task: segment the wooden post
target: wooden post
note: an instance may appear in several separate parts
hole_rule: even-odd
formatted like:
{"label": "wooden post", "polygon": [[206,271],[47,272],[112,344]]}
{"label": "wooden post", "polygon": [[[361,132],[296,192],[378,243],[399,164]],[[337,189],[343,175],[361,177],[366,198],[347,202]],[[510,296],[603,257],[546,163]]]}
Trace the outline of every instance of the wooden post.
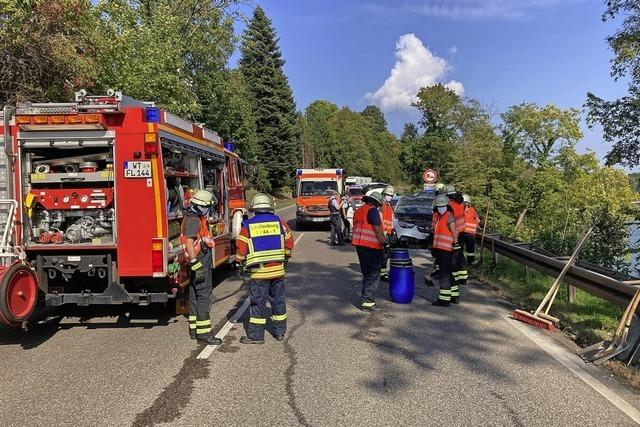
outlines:
{"label": "wooden post", "polygon": [[531,271],[530,267],[526,266],[524,267],[525,271],[525,282],[528,286],[530,284],[531,280]]}
{"label": "wooden post", "polygon": [[568,301],[570,304],[574,304],[576,295],[576,289],[575,287],[571,285],[567,285],[568,293]]}

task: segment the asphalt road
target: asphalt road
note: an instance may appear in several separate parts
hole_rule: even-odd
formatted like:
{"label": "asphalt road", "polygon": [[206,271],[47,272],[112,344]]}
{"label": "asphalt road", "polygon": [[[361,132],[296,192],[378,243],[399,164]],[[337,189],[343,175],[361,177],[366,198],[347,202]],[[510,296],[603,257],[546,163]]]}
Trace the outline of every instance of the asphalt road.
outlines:
{"label": "asphalt road", "polygon": [[[206,359],[197,359],[203,349],[188,338],[186,317],[171,318],[161,309],[66,311],[25,333],[0,328],[1,394],[0,421],[3,426],[78,425],[266,425],[496,425],[531,426],[580,425],[615,426],[636,425],[620,406],[633,416],[640,407],[640,397],[616,382],[603,370],[582,364],[563,340],[514,323],[507,318],[511,308],[479,284],[471,283],[462,290],[462,304],[448,308],[432,307],[430,301],[438,290],[422,284],[423,270],[429,263],[425,253],[415,252],[417,295],[411,305],[392,304],[385,283],[378,292],[382,313],[368,314],[357,310],[360,275],[355,252],[351,247],[329,247],[327,230],[306,230],[294,233],[299,240],[287,276],[289,325],[286,339],[279,343],[269,336],[264,346],[244,346],[238,343],[247,313],[232,327],[221,345]],[[241,280],[231,276],[215,288],[214,295],[222,300],[213,306],[214,323],[218,331],[245,301],[246,293]],[[282,216],[292,217],[293,209],[281,211]],[[567,369],[574,362],[576,372]]]}

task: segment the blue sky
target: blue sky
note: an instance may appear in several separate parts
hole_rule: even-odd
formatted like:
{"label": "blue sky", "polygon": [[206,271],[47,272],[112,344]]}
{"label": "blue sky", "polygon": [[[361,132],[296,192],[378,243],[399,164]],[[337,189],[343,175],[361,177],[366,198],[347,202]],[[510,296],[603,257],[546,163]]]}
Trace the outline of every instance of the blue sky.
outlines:
{"label": "blue sky", "polygon": [[[417,115],[408,105],[406,93],[419,83],[442,82],[467,96],[479,99],[498,113],[512,105],[527,102],[582,108],[588,91],[610,99],[625,94],[626,84],[611,80],[609,60],[611,56],[604,39],[615,31],[617,23],[602,23],[600,17],[605,7],[604,0],[351,0],[258,0],[273,22],[279,37],[287,74],[299,109],[303,110],[313,100],[324,99],[359,110],[370,103],[378,104],[385,112],[391,130],[398,134],[406,121],[416,121]],[[585,138],[578,145],[579,150],[592,149],[602,158],[609,147],[602,142],[599,131],[588,131],[584,122]]]}

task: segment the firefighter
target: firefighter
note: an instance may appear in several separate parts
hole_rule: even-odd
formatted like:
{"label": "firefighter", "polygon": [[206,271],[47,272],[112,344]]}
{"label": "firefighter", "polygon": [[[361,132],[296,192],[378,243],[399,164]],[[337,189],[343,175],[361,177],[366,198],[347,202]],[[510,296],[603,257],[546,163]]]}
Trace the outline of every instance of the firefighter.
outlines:
{"label": "firefighter", "polygon": [[343,226],[343,236],[344,242],[350,241],[351,231],[351,226],[348,219],[348,210],[350,206],[349,198],[345,192],[341,197],[342,206],[340,212],[342,218]]}
{"label": "firefighter", "polygon": [[278,341],[282,341],[285,335],[287,314],[285,298],[285,269],[292,252],[294,244],[292,234],[285,222],[275,215],[271,197],[264,194],[258,193],[252,198],[250,210],[256,214],[250,219],[243,221],[241,230],[237,240],[236,260],[243,268],[248,269],[250,276],[250,317],[247,327],[246,336],[241,337],[240,342],[244,344],[264,344],[264,337],[266,325],[266,303],[269,298],[272,313],[271,317],[274,337]]}
{"label": "firefighter", "polygon": [[223,341],[213,335],[210,314],[213,285],[213,263],[212,250],[214,242],[208,226],[207,219],[211,211],[211,207],[217,204],[216,197],[208,190],[197,190],[190,198],[189,206],[185,209],[181,230],[181,235],[180,239],[184,246],[189,260],[190,272],[189,297],[189,329],[191,337],[210,345],[220,345]]}
{"label": "firefighter", "polygon": [[433,241],[432,252],[435,258],[435,262],[439,269],[439,283],[440,287],[437,299],[432,304],[436,306],[448,306],[452,303],[459,303],[459,296],[453,293],[452,274],[452,268],[454,264],[454,252],[458,244],[458,236],[453,209],[449,204],[448,196],[442,195],[438,195],[435,200],[432,219]]}
{"label": "firefighter", "polygon": [[475,249],[477,228],[480,222],[478,214],[475,208],[471,204],[471,199],[467,194],[463,194],[463,199],[465,210],[465,227],[464,231],[460,236],[460,242],[463,247],[465,257],[468,265],[474,264],[475,260]]}
{"label": "firefighter", "polygon": [[[387,185],[382,192],[383,199],[381,209],[381,214],[383,230],[388,242],[391,242],[394,229],[393,230],[394,211],[391,202],[392,199],[395,194],[395,190],[393,186]],[[387,247],[384,252],[383,262],[382,266],[381,275],[381,280],[388,280],[388,265],[390,254],[389,248]]]}
{"label": "firefighter", "polygon": [[331,243],[331,247],[336,245],[343,246],[344,244],[344,236],[342,228],[342,219],[341,215],[342,203],[339,193],[337,191],[333,191],[332,195],[328,202],[328,208],[330,213],[331,231],[331,237],[330,235]]}
{"label": "firefighter", "polygon": [[352,243],[356,248],[363,277],[361,307],[362,311],[377,311],[381,310],[376,306],[375,300],[377,288],[380,280],[380,274],[385,249],[388,245],[382,225],[379,209],[382,204],[382,194],[375,192],[363,197],[364,205],[357,209],[354,215]]}
{"label": "firefighter", "polygon": [[[456,230],[458,235],[464,232],[466,220],[464,210],[463,197],[461,193],[456,191],[455,186],[451,184],[446,186],[446,193],[449,200],[449,204],[453,210]],[[461,285],[465,285],[468,278],[468,274],[464,254],[460,245],[457,245],[454,255],[453,285],[451,289],[452,297],[459,297],[459,289]]]}

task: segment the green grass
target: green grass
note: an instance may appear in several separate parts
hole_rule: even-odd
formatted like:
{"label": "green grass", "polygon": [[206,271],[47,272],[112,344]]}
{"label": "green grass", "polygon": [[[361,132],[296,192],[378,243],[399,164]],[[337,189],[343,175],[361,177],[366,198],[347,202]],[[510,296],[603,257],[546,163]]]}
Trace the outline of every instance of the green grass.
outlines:
{"label": "green grass", "polygon": [[[282,188],[273,192],[269,194],[275,198],[276,209],[284,208],[295,204],[296,202],[295,198],[292,198],[292,193],[290,189],[286,188]],[[258,191],[252,188],[247,190],[246,193],[247,201],[250,202],[254,195],[258,193]]]}
{"label": "green grass", "polygon": [[[610,339],[622,314],[622,309],[602,299],[581,290],[577,289],[574,304],[569,304],[567,286],[563,284],[550,310],[550,314],[560,319],[562,329],[574,336],[576,341],[580,343],[591,343],[598,340]],[[494,285],[504,298],[512,302],[520,308],[527,310],[535,310],[556,279],[531,270],[530,279],[527,283],[524,267],[508,258],[502,257],[494,270],[490,268],[492,254],[485,252],[484,262],[477,270],[481,279]]]}

